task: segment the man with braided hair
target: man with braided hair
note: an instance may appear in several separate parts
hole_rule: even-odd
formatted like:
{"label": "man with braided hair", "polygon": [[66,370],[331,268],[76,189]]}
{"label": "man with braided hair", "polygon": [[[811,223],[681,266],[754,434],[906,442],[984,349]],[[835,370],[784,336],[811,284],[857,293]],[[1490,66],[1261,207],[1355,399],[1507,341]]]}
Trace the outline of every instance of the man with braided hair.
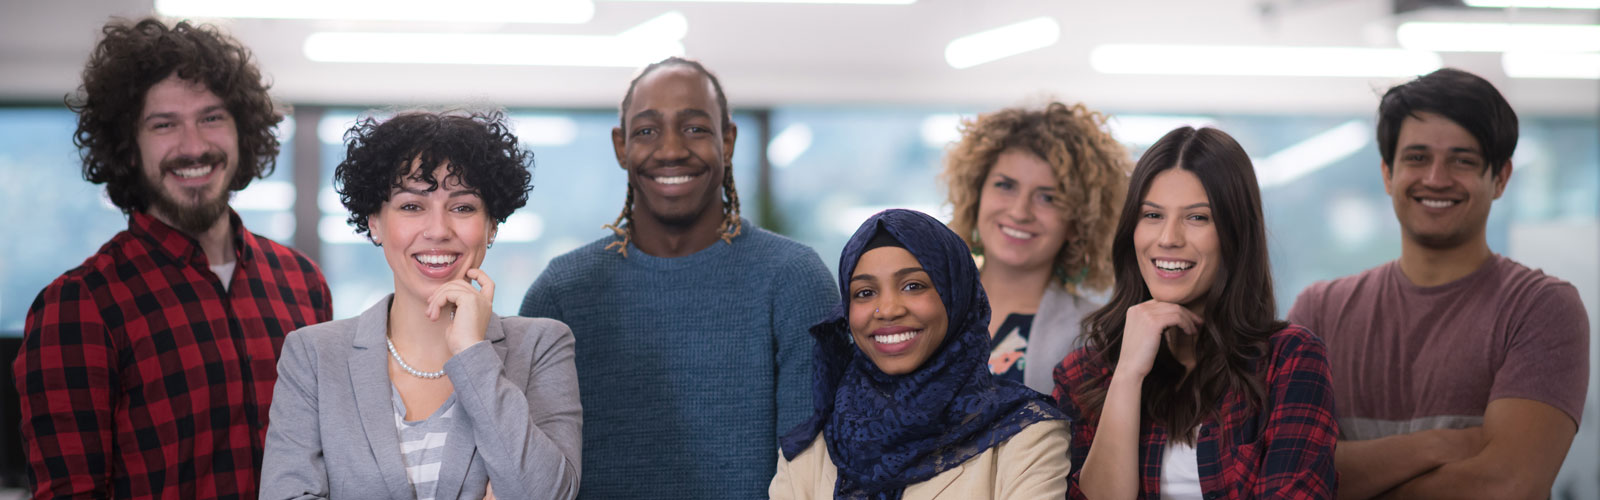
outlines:
{"label": "man with braided hair", "polygon": [[718,79],[695,61],[671,57],[645,67],[632,82],[621,106],[621,124],[612,131],[616,160],[628,174],[627,202],[608,236],[555,259],[527,292],[520,314],[561,320],[573,328],[584,424],[581,498],[763,498],[776,466],[777,438],[812,412],[810,386],[812,346],[809,327],[823,319],[838,299],[830,274],[814,250],[742,220],[730,164],[737,132]]}

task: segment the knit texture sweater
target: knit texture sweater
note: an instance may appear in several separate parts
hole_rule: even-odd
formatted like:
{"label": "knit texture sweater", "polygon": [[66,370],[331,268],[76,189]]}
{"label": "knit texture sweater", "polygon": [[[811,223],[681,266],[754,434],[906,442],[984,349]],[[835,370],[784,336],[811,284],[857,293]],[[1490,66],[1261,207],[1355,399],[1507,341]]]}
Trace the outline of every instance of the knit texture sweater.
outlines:
{"label": "knit texture sweater", "polygon": [[831,275],[814,250],[800,243],[755,227],[746,219],[743,234],[729,243],[719,241],[696,253],[680,258],[656,258],[630,244],[626,257],[604,247],[618,238],[608,236],[555,259],[530,288],[520,311],[522,316],[556,318],[573,329],[583,418],[581,499],[666,499],[763,498],[776,467],[777,437],[804,420],[812,410],[810,386],[813,344],[808,328],[824,319],[839,299]]}

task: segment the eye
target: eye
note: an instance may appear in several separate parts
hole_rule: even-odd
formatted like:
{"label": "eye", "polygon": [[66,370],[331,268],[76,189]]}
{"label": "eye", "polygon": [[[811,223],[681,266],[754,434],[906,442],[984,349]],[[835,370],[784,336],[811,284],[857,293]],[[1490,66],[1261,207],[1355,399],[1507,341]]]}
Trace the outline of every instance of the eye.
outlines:
{"label": "eye", "polygon": [[219,114],[209,115],[201,119],[204,122],[211,123],[224,121],[227,118],[223,115]]}
{"label": "eye", "polygon": [[706,134],[710,132],[709,128],[697,126],[690,126],[685,129],[686,133],[693,134]]}
{"label": "eye", "polygon": [[418,211],[422,208],[419,204],[407,202],[408,203],[402,203],[396,208],[401,211]]}
{"label": "eye", "polygon": [[470,204],[463,204],[452,208],[453,211],[460,213],[474,213],[479,209],[475,206]]}
{"label": "eye", "polygon": [[1407,154],[1402,157],[1403,161],[1414,163],[1427,161],[1426,155],[1420,154]]}
{"label": "eye", "polygon": [[1039,201],[1048,204],[1053,204],[1057,201],[1058,197],[1054,194],[1048,193],[1040,193],[1038,196]]}
{"label": "eye", "polygon": [[910,292],[914,292],[923,290],[928,289],[927,285],[923,283],[915,281],[911,281],[913,282],[908,282],[902,286],[902,291]]}
{"label": "eye", "polygon": [[1145,211],[1140,214],[1141,219],[1157,220],[1161,218],[1161,213],[1154,211]]}
{"label": "eye", "polygon": [[1211,217],[1207,214],[1192,214],[1187,218],[1192,221],[1205,222],[1211,220]]}
{"label": "eye", "polygon": [[170,122],[157,122],[150,125],[150,128],[154,130],[160,130],[170,128],[174,125]]}
{"label": "eye", "polygon": [[993,183],[993,186],[999,189],[1006,191],[1010,191],[1014,189],[1017,185],[1012,181],[1003,179],[997,181]]}
{"label": "eye", "polygon": [[875,291],[870,288],[861,288],[851,293],[851,299],[858,300],[870,298],[875,295]]}
{"label": "eye", "polygon": [[653,127],[641,127],[643,128],[636,129],[632,135],[636,137],[650,135],[654,135],[656,131]]}

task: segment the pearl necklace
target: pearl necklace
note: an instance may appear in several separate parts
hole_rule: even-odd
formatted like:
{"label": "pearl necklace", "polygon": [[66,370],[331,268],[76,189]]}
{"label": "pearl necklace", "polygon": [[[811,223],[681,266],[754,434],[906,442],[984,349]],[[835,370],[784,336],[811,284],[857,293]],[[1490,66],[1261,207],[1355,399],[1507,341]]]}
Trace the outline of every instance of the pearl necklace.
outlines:
{"label": "pearl necklace", "polygon": [[436,379],[445,375],[444,370],[429,372],[420,371],[412,367],[406,363],[398,352],[390,339],[386,339],[387,346],[392,357],[405,372],[417,377],[427,379]]}

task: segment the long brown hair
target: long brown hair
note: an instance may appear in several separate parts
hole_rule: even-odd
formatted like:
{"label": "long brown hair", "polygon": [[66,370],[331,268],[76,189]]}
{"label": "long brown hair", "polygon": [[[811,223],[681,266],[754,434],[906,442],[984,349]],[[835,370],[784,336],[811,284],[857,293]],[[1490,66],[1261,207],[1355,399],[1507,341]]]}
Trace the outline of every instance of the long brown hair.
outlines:
{"label": "long brown hair", "polygon": [[1193,432],[1205,418],[1217,415],[1223,396],[1239,392],[1257,409],[1266,407],[1266,389],[1252,362],[1269,352],[1269,336],[1287,325],[1277,318],[1259,190],[1250,157],[1234,139],[1218,129],[1183,127],[1169,132],[1149,149],[1136,163],[1111,250],[1116,281],[1109,303],[1083,320],[1086,341],[1099,363],[1112,369],[1087,381],[1080,387],[1085,415],[1097,415],[1103,406],[1108,384],[1120,355],[1127,310],[1152,298],[1139,269],[1133,238],[1143,201],[1153,179],[1161,172],[1178,167],[1197,175],[1209,200],[1220,246],[1221,265],[1208,292],[1201,331],[1195,342],[1195,370],[1187,373],[1164,343],[1142,387],[1141,416],[1164,426],[1178,442],[1193,443]]}

